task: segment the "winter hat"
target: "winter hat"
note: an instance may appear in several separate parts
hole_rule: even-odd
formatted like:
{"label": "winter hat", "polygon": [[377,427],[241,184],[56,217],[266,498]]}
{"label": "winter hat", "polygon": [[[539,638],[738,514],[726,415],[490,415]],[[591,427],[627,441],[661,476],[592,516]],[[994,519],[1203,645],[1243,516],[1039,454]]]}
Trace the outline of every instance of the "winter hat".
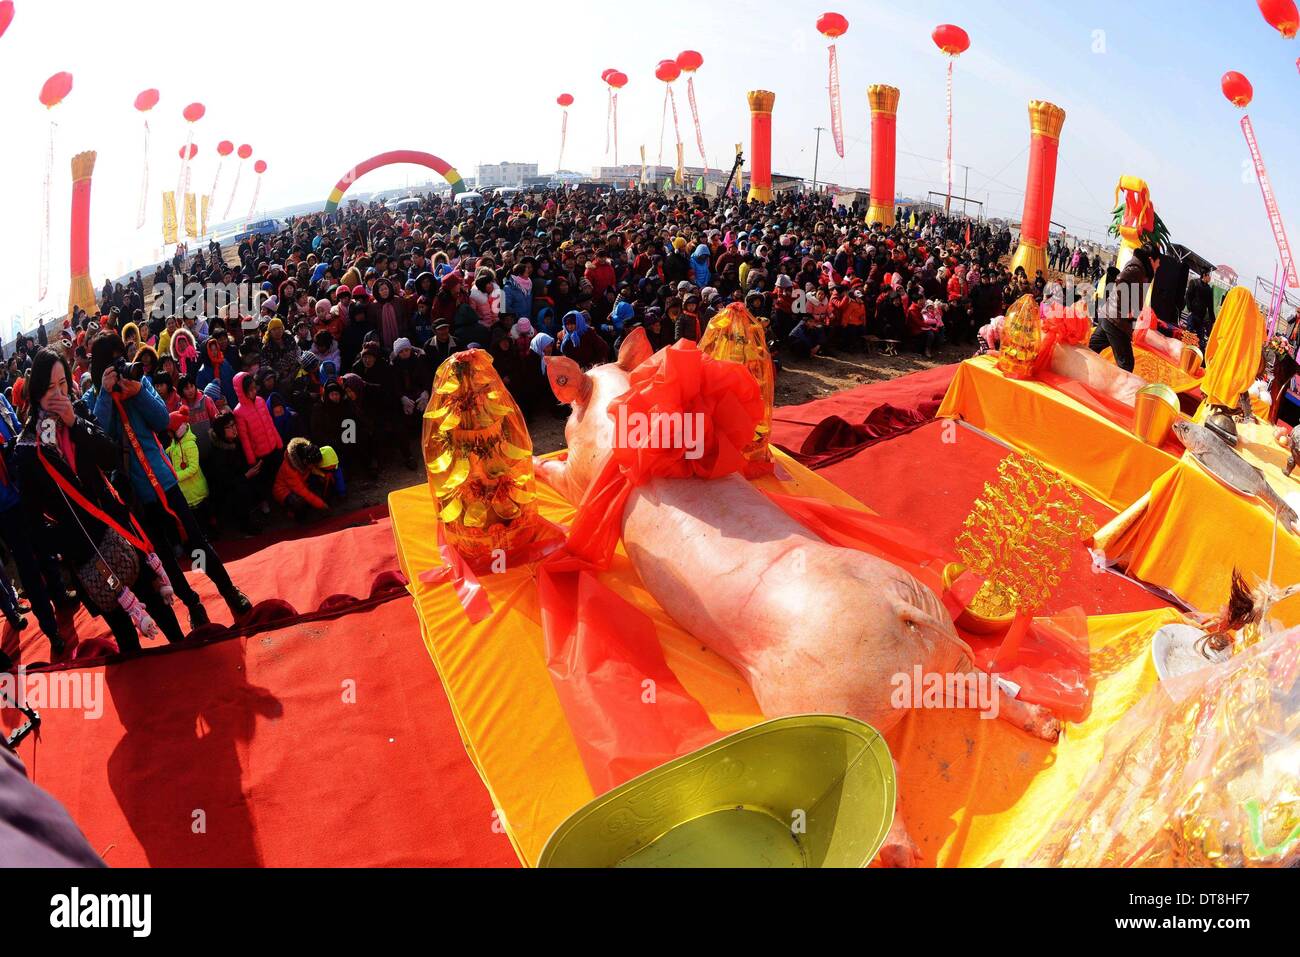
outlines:
{"label": "winter hat", "polygon": [[189,408],[183,405],[169,415],[168,424],[168,430],[174,434],[179,432],[180,426],[188,424],[190,416]]}
{"label": "winter hat", "polygon": [[203,394],[215,402],[223,399],[224,393],[221,385],[218,381],[214,380],[206,385],[203,390]]}
{"label": "winter hat", "polygon": [[339,380],[345,389],[355,393],[359,396],[363,393],[365,383],[363,379],[355,373],[348,373],[343,376]]}
{"label": "winter hat", "polygon": [[410,338],[400,337],[394,341],[392,352],[392,358],[397,359],[402,350],[413,348]]}

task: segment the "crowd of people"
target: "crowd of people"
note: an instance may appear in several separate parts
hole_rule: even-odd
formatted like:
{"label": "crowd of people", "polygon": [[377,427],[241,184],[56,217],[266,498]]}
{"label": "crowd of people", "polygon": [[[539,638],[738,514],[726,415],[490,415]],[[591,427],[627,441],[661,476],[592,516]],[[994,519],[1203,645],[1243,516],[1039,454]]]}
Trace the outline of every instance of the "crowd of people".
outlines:
{"label": "crowd of people", "polygon": [[[376,475],[389,464],[415,470],[421,423],[438,364],[462,348],[484,348],[526,417],[561,414],[546,379],[544,357],[565,354],[585,369],[614,356],[623,336],[641,326],[656,349],[682,339],[698,340],[717,310],[738,301],[764,321],[775,360],[870,350],[876,344],[930,355],[945,342],[976,347],[978,331],[1027,292],[1041,299],[1058,294],[1060,283],[1005,266],[1015,238],[1007,226],[901,210],[892,226],[865,223],[862,209],[838,205],[827,195],[795,195],[768,206],[636,190],[602,193],[565,189],[488,196],[478,205],[430,196],[397,212],[375,203],[292,219],[279,233],[248,236],[234,246],[180,251],[150,276],[104,286],[96,315],[76,310],[56,335],[21,339],[0,370],[3,473],[0,477],[0,531],[26,595],[24,605],[7,579],[0,583],[0,605],[17,628],[28,605],[56,648],[61,646],[52,605],[79,600],[105,616],[124,651],[137,646],[141,629],[179,641],[183,635],[167,599],[180,596],[195,627],[208,620],[176,557],[195,554],[236,615],[248,608],[210,543],[223,534],[256,532],[274,509],[303,522],[326,513],[347,493],[348,479]],[[1105,266],[1100,257],[1054,249],[1053,260],[1093,280]],[[190,288],[203,288],[202,302],[162,300],[157,290]]]}

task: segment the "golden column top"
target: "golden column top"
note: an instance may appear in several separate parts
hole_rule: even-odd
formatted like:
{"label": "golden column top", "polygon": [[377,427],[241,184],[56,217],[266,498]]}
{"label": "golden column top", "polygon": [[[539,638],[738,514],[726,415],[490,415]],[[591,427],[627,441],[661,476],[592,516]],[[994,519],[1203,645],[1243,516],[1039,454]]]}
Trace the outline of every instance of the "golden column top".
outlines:
{"label": "golden column top", "polygon": [[1049,102],[1035,100],[1029,102],[1029,112],[1032,135],[1042,135],[1058,141],[1065,120],[1066,114],[1063,109]]}
{"label": "golden column top", "polygon": [[898,88],[883,84],[874,84],[868,87],[868,98],[872,113],[880,112],[890,114],[896,114],[900,97],[900,92]]}
{"label": "golden column top", "polygon": [[769,113],[772,111],[775,99],[775,93],[763,90],[748,91],[747,98],[751,112]]}

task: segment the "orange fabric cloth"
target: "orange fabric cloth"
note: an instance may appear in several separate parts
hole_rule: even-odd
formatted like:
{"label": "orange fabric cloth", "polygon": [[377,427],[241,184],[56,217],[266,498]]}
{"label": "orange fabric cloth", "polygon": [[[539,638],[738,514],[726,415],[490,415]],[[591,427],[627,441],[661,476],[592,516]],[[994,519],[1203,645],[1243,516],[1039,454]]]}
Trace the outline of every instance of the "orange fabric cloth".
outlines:
{"label": "orange fabric cloth", "polygon": [[[1201,387],[1201,377],[1190,375],[1177,366],[1173,365],[1166,357],[1145,347],[1137,342],[1133,342],[1132,346],[1135,356],[1145,355],[1161,363],[1164,374],[1161,379],[1178,393],[1188,392]],[[1102,358],[1114,364],[1113,351],[1108,347],[1100,353]]]}
{"label": "orange fabric cloth", "polygon": [[[1247,498],[1227,488],[1187,456],[1155,481],[1147,499],[1096,533],[1093,546],[1104,552],[1107,560],[1117,562],[1129,576],[1169,590],[1200,611],[1216,614],[1227,601],[1233,567],[1243,570],[1250,585],[1267,577],[1273,538],[1274,517],[1271,509],[1258,499]],[[1300,538],[1278,525],[1274,580],[1281,588],[1300,580]],[[1285,454],[1254,445],[1268,457],[1251,455],[1251,444],[1243,447],[1254,464],[1264,464],[1268,480],[1281,495],[1300,493],[1300,483],[1282,476],[1275,462]],[[1288,626],[1300,625],[1300,601],[1293,599],[1276,606],[1269,615]]]}
{"label": "orange fabric cloth", "polygon": [[956,418],[1039,460],[1079,486],[1086,494],[1116,510],[1124,509],[1147,491],[1154,480],[1174,465],[1178,456],[1146,444],[1124,428],[1074,398],[1043,382],[1007,379],[995,369],[996,358],[982,355],[960,364],[937,415],[941,418]]}
{"label": "orange fabric cloth", "polygon": [[[534,865],[555,826],[596,796],[547,670],[537,585],[530,565],[483,577],[494,611],[490,620],[471,626],[452,589],[420,583],[412,574],[437,562],[436,517],[426,486],[422,485],[392,493],[389,502],[401,565],[407,572],[425,643],[440,674],[466,749],[491,795],[501,823],[524,864]],[[1002,721],[983,720],[974,712],[924,711],[910,713],[886,736],[900,769],[900,809],[929,866],[988,866],[1025,857],[1074,797],[1080,784],[1100,756],[1103,734],[1154,682],[1148,643],[1156,627],[1179,618],[1170,610],[1090,618],[1087,625],[1097,683],[1090,714],[1082,724],[1071,724],[1056,746],[1033,739]],[[681,630],[649,597],[620,547],[600,581],[651,619],[667,664],[721,734],[751,726],[764,720],[742,675]],[[755,483],[760,489],[815,498],[866,511],[843,492],[776,451],[785,480],[768,477]],[[538,501],[546,519],[565,525],[574,509],[542,485]]]}

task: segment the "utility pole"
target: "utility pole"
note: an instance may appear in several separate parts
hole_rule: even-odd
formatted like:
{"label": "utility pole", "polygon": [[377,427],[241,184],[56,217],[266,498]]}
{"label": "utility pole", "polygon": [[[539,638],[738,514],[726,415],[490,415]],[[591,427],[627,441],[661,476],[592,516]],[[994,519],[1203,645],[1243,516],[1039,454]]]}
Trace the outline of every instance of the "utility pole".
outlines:
{"label": "utility pole", "polygon": [[966,200],[968,195],[969,179],[969,171],[970,167],[967,165],[963,167],[965,174],[965,185],[963,189],[963,216],[967,215],[967,207]]}
{"label": "utility pole", "polygon": [[816,142],[814,166],[814,173],[812,187],[812,192],[816,194],[820,143],[820,135],[827,129],[819,126],[815,128],[817,135]]}

